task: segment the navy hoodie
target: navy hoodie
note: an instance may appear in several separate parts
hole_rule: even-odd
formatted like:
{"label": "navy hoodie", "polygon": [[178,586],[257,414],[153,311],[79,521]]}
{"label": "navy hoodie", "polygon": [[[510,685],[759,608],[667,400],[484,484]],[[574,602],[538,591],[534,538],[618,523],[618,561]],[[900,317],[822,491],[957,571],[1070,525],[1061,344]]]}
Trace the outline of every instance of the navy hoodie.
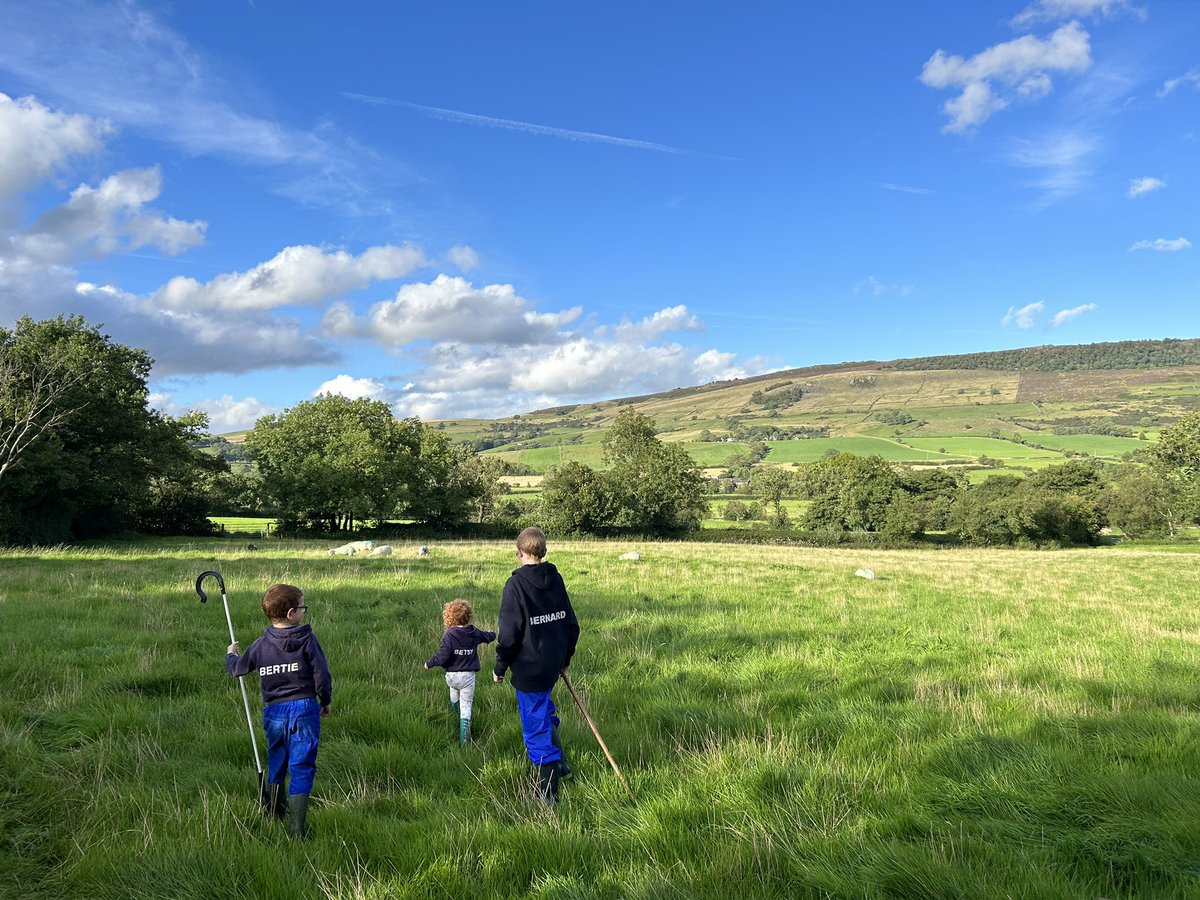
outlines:
{"label": "navy hoodie", "polygon": [[562,578],[554,565],[544,561],[534,565],[524,565],[515,570],[504,587],[498,620],[499,636],[496,647],[495,676],[502,676],[511,668],[513,687],[527,693],[537,693],[550,690],[558,679],[560,670],[568,665],[575,651],[580,629]]}
{"label": "navy hoodie", "polygon": [[236,677],[258,670],[263,703],[267,705],[285,701],[316,698],[322,707],[330,705],[332,685],[328,664],[321,647],[309,624],[282,628],[268,627],[260,638],[254,641],[244,655],[228,654],[226,661],[228,675]]}
{"label": "navy hoodie", "polygon": [[426,664],[427,668],[443,667],[449,672],[479,672],[481,667],[477,648],[479,644],[490,643],[496,639],[496,633],[479,629],[475,626],[470,624],[463,626],[452,626],[447,628],[444,634],[438,651]]}

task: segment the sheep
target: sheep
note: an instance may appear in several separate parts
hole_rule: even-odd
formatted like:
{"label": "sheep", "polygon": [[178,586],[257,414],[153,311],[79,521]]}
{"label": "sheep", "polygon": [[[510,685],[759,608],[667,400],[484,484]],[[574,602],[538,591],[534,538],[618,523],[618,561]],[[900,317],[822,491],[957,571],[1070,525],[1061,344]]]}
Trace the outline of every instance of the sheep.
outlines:
{"label": "sheep", "polygon": [[370,552],[374,547],[374,542],[367,540],[365,541],[354,541],[328,551],[328,555],[344,555],[351,556],[355,555],[359,552]]}

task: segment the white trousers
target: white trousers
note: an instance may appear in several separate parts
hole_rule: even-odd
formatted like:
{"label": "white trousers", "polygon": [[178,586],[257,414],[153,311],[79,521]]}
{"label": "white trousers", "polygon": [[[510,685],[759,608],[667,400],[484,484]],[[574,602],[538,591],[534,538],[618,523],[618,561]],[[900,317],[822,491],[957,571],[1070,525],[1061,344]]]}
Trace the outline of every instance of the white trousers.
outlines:
{"label": "white trousers", "polygon": [[471,717],[476,684],[476,672],[469,671],[467,672],[447,672],[445,678],[450,694],[450,703],[460,703],[460,717],[470,719]]}

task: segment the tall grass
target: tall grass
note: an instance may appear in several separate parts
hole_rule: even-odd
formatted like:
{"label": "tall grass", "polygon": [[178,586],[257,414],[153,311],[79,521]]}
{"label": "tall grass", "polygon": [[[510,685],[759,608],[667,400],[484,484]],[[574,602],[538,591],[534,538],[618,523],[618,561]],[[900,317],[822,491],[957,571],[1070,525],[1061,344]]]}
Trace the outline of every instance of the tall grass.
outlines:
{"label": "tall grass", "polygon": [[[438,646],[441,603],[458,595],[473,602],[480,625],[494,627],[500,588],[515,562],[509,544],[437,543],[428,558],[400,545],[391,558],[331,558],[322,543],[272,541],[259,551],[216,539],[0,553],[0,892],[13,897],[810,897],[1194,897],[1200,895],[1200,616],[1195,552],[1118,548],[1058,552],[813,550],[758,546],[552,542],[550,559],[563,571],[584,629],[572,677],[637,796],[627,797],[565,691],[557,690],[566,748],[576,772],[554,813],[534,802],[510,687],[483,682],[476,698],[476,743],[460,750],[440,674],[420,667]],[[263,628],[257,599],[274,580],[302,585],[336,681],[332,716],[324,724],[308,841],[296,845],[256,812],[252,758],[238,689],[222,672],[227,633],[219,596],[199,605],[192,586],[198,572],[221,570],[243,647]],[[640,561],[617,560],[636,547]]]}

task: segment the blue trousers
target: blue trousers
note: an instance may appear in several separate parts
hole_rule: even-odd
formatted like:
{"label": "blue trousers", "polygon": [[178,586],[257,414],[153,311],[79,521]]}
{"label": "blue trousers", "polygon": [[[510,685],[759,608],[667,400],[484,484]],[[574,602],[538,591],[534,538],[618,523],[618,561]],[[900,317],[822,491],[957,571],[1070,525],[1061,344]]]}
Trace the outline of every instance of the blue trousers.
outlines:
{"label": "blue trousers", "polygon": [[515,690],[523,737],[530,761],[535,765],[542,765],[551,763],[561,759],[561,751],[552,741],[553,729],[558,726],[559,721],[550,691],[531,693]]}
{"label": "blue trousers", "polygon": [[320,706],[315,698],[274,703],[263,708],[263,724],[267,739],[268,770],[267,781],[271,784],[282,784],[286,773],[289,777],[288,794],[306,794],[311,792],[316,770],[316,760],[320,730]]}

